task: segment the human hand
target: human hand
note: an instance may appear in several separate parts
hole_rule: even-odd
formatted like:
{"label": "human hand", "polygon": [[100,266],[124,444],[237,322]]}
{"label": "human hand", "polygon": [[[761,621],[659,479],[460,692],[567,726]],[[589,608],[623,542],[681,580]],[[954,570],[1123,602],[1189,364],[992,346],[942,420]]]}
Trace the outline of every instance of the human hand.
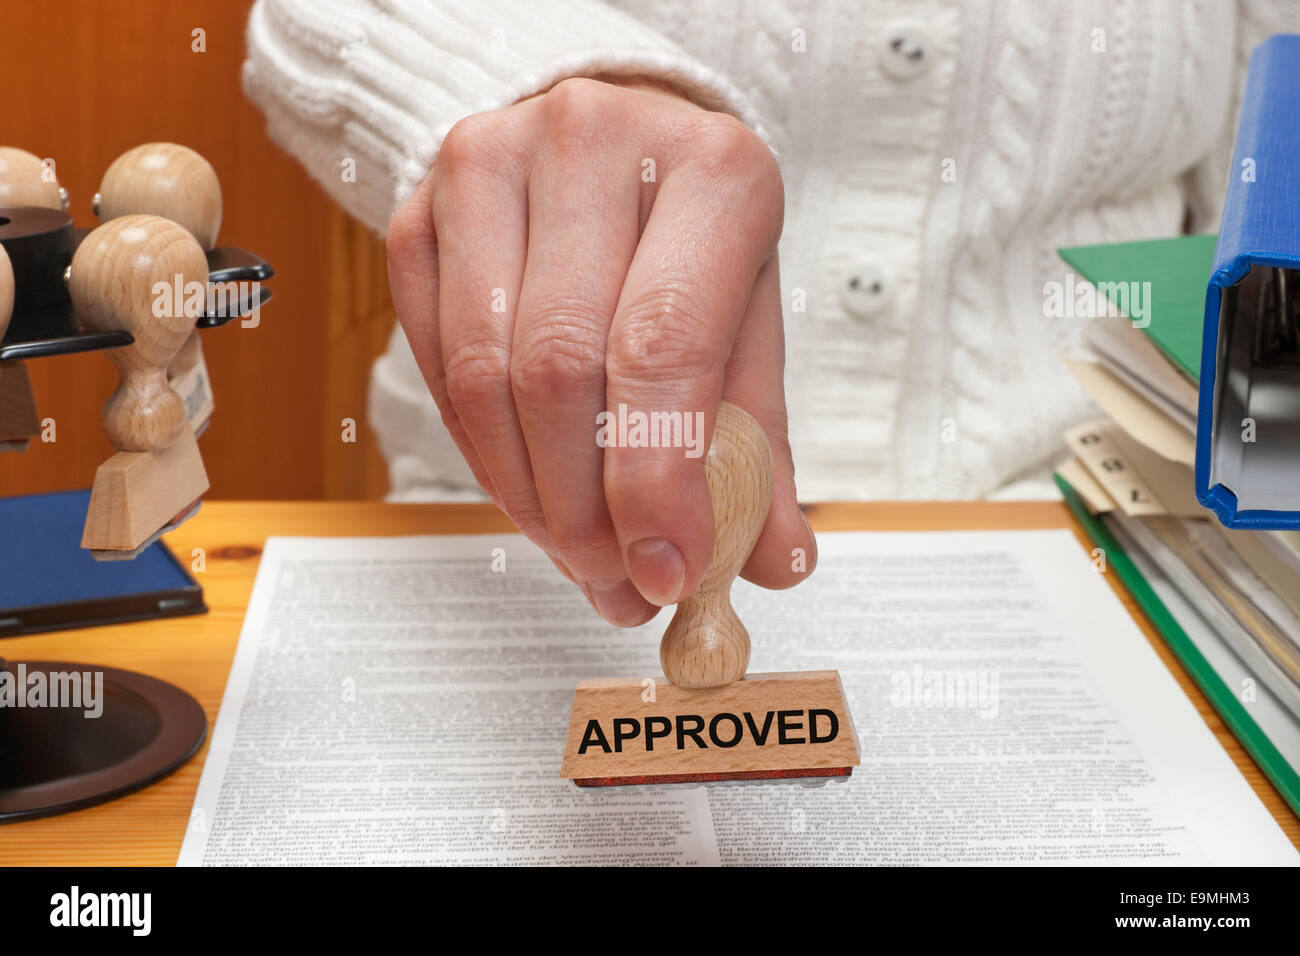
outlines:
{"label": "human hand", "polygon": [[[815,540],[797,505],[783,387],[784,343],[776,246],[783,219],[783,187],[777,161],[758,137],[733,117],[704,110],[655,81],[571,79],[508,108],[469,116],[450,129],[432,172],[393,217],[388,230],[390,284],[397,313],[442,418],[482,487],[528,537],[541,547],[611,624],[634,626],[695,591],[711,559],[713,520],[703,464],[718,403],[724,398],[748,411],[764,427],[774,455],[774,502],[743,576],[766,588],[787,588],[805,577],[817,561]],[[679,448],[597,443],[599,413],[680,413]]]}

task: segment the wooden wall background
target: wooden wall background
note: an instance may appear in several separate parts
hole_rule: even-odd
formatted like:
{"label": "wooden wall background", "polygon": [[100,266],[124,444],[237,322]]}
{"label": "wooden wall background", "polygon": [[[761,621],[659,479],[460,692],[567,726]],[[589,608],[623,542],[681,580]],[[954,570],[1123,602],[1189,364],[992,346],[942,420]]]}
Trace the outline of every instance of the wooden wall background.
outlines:
{"label": "wooden wall background", "polygon": [[[248,0],[119,0],[54,0],[42,3],[6,2],[0,14],[0,143],[56,159],[58,178],[71,194],[70,212],[80,226],[96,225],[90,201],[108,164],[127,148],[148,141],[174,141],[194,148],[212,163],[222,183],[225,210],[218,241],[256,250],[274,266],[273,299],[256,330],[229,326],[203,332],[203,343],[215,393],[216,412],[200,443],[211,481],[210,498],[375,498],[385,493],[388,477],[366,417],[366,389],[371,362],[382,351],[393,322],[382,242],[339,210],[296,162],[267,139],[262,114],[242,94],[240,78]],[[117,383],[116,371],[101,353],[29,361],[39,415],[56,419],[55,443],[32,442],[23,454],[0,454],[0,495],[90,486],[96,466],[114,451],[102,432],[100,410]],[[348,416],[357,422],[357,443],[342,442],[340,421]],[[206,29],[206,53],[191,51],[191,30]]]}

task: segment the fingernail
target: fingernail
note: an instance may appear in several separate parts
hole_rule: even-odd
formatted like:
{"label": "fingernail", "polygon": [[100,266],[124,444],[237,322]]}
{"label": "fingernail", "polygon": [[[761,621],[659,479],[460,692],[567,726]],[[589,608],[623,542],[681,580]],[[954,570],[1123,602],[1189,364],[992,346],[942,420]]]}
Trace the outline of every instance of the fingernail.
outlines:
{"label": "fingernail", "polygon": [[625,578],[612,578],[588,582],[587,591],[598,613],[607,621],[615,626],[628,627],[639,625],[647,620],[646,602],[631,581]]}
{"label": "fingernail", "polygon": [[800,514],[804,524],[808,536],[809,548],[804,573],[809,574],[815,569],[817,561],[818,553],[817,539],[806,514],[800,509]]}
{"label": "fingernail", "polygon": [[646,600],[659,607],[678,602],[685,579],[685,563],[681,551],[664,539],[652,538],[635,541],[627,548],[628,568],[633,583]]}

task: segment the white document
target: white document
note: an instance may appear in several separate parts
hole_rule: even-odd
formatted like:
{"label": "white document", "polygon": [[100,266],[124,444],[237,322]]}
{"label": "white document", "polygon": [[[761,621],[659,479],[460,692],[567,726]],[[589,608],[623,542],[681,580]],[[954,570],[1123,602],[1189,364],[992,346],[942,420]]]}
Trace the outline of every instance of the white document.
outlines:
{"label": "white document", "polygon": [[839,669],[864,753],[849,779],[811,787],[794,783],[580,790],[558,776],[573,687],[586,677],[659,675],[657,645],[671,609],[638,630],[607,627],[521,535],[270,540],[265,551],[179,861],[186,864],[487,864],[1122,863],[1295,864],[1295,850],[1187,700],[1073,536],[1067,531],[926,533],[824,532],[816,574],[794,590],[772,593],[738,582],[734,601],[752,636],[751,671]]}

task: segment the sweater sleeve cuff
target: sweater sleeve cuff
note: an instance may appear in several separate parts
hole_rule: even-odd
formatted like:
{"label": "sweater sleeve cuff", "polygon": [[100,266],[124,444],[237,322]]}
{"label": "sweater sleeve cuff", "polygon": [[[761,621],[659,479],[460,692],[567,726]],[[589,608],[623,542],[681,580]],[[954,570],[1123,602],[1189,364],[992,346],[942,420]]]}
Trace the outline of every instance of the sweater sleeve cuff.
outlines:
{"label": "sweater sleeve cuff", "polygon": [[473,113],[505,107],[572,76],[647,76],[667,83],[704,108],[734,115],[766,139],[765,130],[749,99],[734,85],[647,26],[594,0],[495,0],[491,2],[389,0],[257,0],[248,24],[248,56],[243,69],[245,92],[266,114],[270,138],[296,156],[332,197],[381,236],[392,213],[432,170],[445,135],[457,121]]}
{"label": "sweater sleeve cuff", "polygon": [[[564,79],[599,75],[620,77],[643,76],[665,81],[702,108],[734,115],[767,141],[768,136],[749,99],[727,79],[684,54],[643,51],[609,50],[581,54],[559,60],[544,69],[530,73],[511,83],[488,105],[479,111],[502,108],[549,89]],[[458,118],[438,125],[428,137],[419,142],[412,156],[399,172],[395,198],[398,206],[410,196],[432,169],[443,139]]]}

